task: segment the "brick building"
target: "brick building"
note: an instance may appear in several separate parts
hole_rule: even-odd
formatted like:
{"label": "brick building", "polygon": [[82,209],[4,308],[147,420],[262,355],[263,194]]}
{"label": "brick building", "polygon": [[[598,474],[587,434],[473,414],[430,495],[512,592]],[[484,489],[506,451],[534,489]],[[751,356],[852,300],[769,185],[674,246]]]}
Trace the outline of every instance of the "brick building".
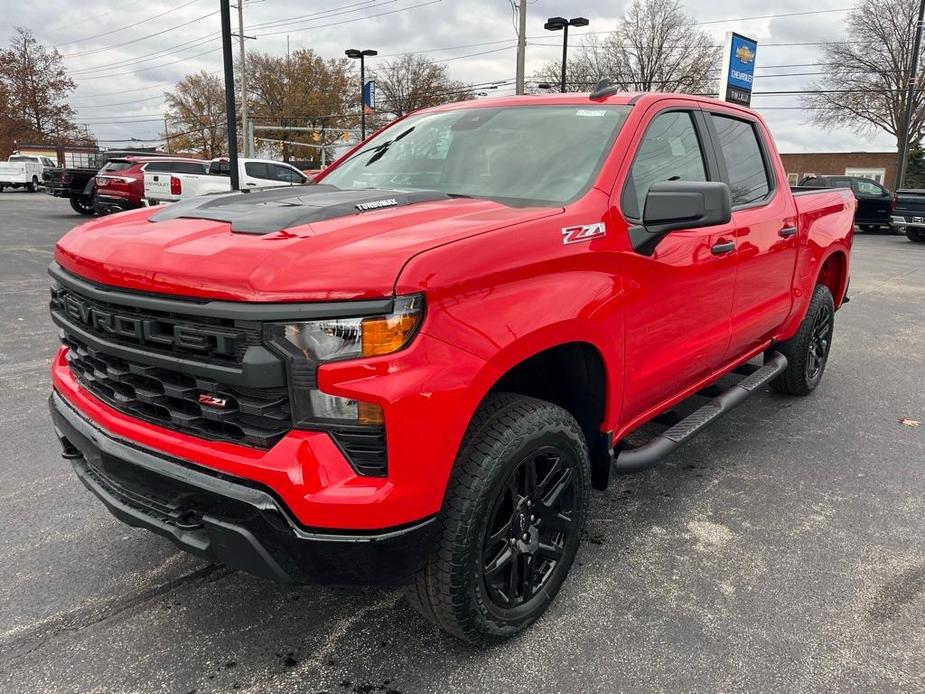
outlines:
{"label": "brick building", "polygon": [[881,183],[893,191],[896,172],[897,156],[896,152],[834,152],[832,153],[784,153],[781,157],[791,185],[795,185],[806,175],[842,175],[866,177]]}

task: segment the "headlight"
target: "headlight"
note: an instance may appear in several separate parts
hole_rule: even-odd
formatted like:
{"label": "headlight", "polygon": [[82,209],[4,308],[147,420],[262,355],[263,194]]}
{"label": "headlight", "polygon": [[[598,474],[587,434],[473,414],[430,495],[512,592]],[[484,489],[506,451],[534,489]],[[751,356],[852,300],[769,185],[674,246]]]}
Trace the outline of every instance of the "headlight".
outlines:
{"label": "headlight", "polygon": [[383,424],[382,410],[376,405],[324,393],[317,388],[317,367],[326,362],[389,354],[404,348],[413,338],[422,321],[424,310],[423,295],[396,297],[393,311],[389,315],[284,323],[265,324],[265,338],[267,343],[287,358],[295,426],[307,426],[328,423]]}

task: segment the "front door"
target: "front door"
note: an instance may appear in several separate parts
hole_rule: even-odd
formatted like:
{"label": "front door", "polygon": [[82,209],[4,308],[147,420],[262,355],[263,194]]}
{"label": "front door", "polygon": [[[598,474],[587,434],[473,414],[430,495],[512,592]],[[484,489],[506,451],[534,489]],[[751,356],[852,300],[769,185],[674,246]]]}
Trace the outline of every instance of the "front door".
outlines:
{"label": "front door", "polygon": [[[731,224],[718,227],[675,231],[666,235],[651,253],[630,252],[625,254],[625,338],[626,364],[622,420],[628,421],[642,414],[721,367],[729,345],[731,308],[735,282],[737,252]],[[648,124],[628,174],[625,188],[620,193],[620,207],[624,217],[632,224],[640,224],[646,195],[652,183],[668,180],[719,180],[713,159],[703,156],[706,150],[702,116],[685,110],[660,112]]]}
{"label": "front door", "polygon": [[888,191],[877,183],[866,179],[859,178],[853,180],[855,193],[858,203],[856,218],[858,223],[867,224],[889,224],[891,215],[891,197]]}

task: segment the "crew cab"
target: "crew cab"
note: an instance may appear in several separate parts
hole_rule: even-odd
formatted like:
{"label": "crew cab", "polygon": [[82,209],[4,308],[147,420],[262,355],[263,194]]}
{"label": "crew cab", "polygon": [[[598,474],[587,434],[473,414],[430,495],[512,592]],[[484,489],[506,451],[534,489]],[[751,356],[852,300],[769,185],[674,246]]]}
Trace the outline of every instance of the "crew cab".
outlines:
{"label": "crew cab", "polygon": [[[158,204],[166,202],[174,202],[192,197],[219,192],[227,192],[231,190],[229,162],[227,158],[220,158],[210,161],[206,172],[178,172],[170,174],[151,171],[144,176],[144,197],[149,204]],[[251,159],[239,159],[238,163],[240,187],[245,190],[249,188],[301,185],[308,182],[309,178],[296,168],[286,163],[269,160]]]}
{"label": "crew cab", "polygon": [[905,233],[908,239],[915,242],[925,242],[925,189],[906,189],[897,191],[896,202],[891,221],[894,228],[900,233]]}
{"label": "crew cab", "polygon": [[[310,185],[203,197],[87,222],[58,241],[52,266],[51,314],[64,339],[52,365],[51,411],[62,448],[83,484],[122,521],[159,533],[194,554],[285,583],[405,583],[409,600],[421,613],[451,633],[476,644],[494,643],[526,629],[553,601],[576,555],[593,488],[604,489],[613,475],[645,470],[766,384],[783,393],[805,396],[818,387],[828,362],[836,312],[846,301],[856,200],[849,189],[791,190],[767,126],[756,112],[712,99],[674,94],[625,94],[603,84],[590,94],[533,95],[448,104],[406,115],[347,153]],[[768,426],[783,428],[794,410],[783,409]]]}
{"label": "crew cab", "polygon": [[114,158],[107,162],[95,177],[95,192],[93,204],[97,214],[107,214],[142,207],[145,193],[144,188],[144,177],[146,173],[162,175],[183,174],[205,174],[208,170],[209,162],[187,158],[159,157],[132,157]]}
{"label": "crew cab", "polygon": [[14,188],[27,188],[29,192],[36,192],[43,178],[43,173],[49,162],[47,158],[36,155],[13,154],[8,159],[6,163],[0,162],[0,193],[7,187]]}
{"label": "crew cab", "polygon": [[896,204],[896,196],[888,189],[876,181],[863,177],[830,175],[808,176],[799,185],[806,187],[850,188],[858,202],[855,215],[855,223],[862,231],[872,232],[882,228],[890,229],[892,224],[891,219],[892,212]]}

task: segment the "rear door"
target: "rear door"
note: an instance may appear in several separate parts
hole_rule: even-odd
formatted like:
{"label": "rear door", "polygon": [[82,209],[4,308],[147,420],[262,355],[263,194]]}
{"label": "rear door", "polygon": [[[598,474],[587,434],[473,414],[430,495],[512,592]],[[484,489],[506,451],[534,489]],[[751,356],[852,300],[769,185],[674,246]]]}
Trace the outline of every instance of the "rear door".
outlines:
{"label": "rear door", "polygon": [[[653,250],[627,253],[623,260],[627,276],[634,280],[625,292],[625,374],[623,414],[624,422],[644,413],[720,368],[728,349],[732,300],[734,292],[737,250],[731,224],[714,227],[673,231],[660,240]],[[719,179],[719,171],[707,137],[702,111],[688,107],[663,109],[648,121],[620,192],[619,208],[631,227],[641,225],[646,195],[652,183],[670,180],[706,181]]]}
{"label": "rear door", "polygon": [[723,177],[730,187],[733,207],[732,221],[739,260],[735,292],[732,304],[732,334],[728,356],[732,359],[758,347],[773,335],[790,313],[798,242],[796,209],[785,178],[781,179],[772,162],[769,136],[760,123],[739,112],[711,110],[706,114]]}
{"label": "rear door", "polygon": [[885,188],[874,181],[861,178],[857,178],[852,180],[858,204],[856,219],[859,223],[884,225],[889,224],[892,204],[891,196]]}

